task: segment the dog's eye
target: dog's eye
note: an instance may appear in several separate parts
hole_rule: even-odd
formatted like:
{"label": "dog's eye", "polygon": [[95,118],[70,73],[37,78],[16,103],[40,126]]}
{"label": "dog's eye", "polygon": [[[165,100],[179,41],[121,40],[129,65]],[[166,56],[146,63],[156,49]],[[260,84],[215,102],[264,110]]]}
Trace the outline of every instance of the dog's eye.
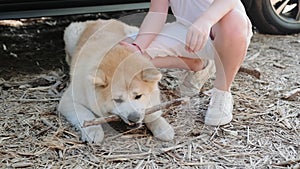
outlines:
{"label": "dog's eye", "polygon": [[141,98],[142,96],[142,94],[138,95],[136,95],[135,98],[135,100],[137,100]]}
{"label": "dog's eye", "polygon": [[118,103],[122,103],[124,101],[121,99],[113,99],[114,102]]}

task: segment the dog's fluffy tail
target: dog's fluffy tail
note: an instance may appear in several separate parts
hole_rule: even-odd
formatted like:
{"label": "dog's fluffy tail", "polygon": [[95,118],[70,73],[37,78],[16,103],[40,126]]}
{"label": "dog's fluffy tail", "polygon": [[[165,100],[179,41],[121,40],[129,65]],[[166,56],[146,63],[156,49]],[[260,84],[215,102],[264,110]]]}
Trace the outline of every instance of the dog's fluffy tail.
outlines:
{"label": "dog's fluffy tail", "polygon": [[85,22],[76,22],[72,23],[65,29],[64,34],[65,49],[66,55],[66,61],[70,66],[71,62],[71,59],[75,51],[76,47],[76,46],[81,35],[85,29],[87,25],[87,23]]}

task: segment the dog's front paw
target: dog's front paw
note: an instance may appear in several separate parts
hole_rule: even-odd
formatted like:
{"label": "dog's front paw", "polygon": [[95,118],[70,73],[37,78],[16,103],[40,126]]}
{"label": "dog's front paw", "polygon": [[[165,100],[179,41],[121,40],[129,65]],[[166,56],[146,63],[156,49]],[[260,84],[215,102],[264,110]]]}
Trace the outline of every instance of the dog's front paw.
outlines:
{"label": "dog's front paw", "polygon": [[97,126],[92,126],[84,128],[83,127],[81,131],[82,133],[82,141],[86,141],[90,143],[97,143],[97,144],[102,142],[104,138],[104,132],[101,126],[99,125]]}
{"label": "dog's front paw", "polygon": [[174,130],[170,124],[162,117],[160,117],[154,121],[150,122],[151,123],[146,123],[146,125],[150,131],[151,131],[154,136],[155,137],[163,141],[168,141],[173,140],[175,134]]}

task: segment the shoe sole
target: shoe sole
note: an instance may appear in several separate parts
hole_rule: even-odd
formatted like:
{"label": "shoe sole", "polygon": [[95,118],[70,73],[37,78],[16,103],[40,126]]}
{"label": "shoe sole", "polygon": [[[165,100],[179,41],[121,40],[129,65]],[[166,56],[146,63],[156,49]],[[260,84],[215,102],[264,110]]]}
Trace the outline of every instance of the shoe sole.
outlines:
{"label": "shoe sole", "polygon": [[222,118],[217,119],[213,118],[207,118],[206,116],[205,120],[205,124],[208,125],[215,126],[219,126],[227,124],[231,122],[233,118],[233,116],[231,113],[230,115]]}

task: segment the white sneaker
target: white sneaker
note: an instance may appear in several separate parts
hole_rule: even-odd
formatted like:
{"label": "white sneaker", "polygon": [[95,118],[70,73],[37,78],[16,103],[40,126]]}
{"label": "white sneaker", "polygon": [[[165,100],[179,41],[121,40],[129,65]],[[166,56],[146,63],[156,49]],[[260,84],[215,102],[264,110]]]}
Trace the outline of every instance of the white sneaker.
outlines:
{"label": "white sneaker", "polygon": [[224,91],[218,90],[220,89],[213,88],[211,97],[207,112],[206,111],[205,120],[205,124],[208,125],[216,126],[223,125],[228,123],[232,120],[233,116],[232,114],[233,108],[233,100],[232,95],[230,92]]}
{"label": "white sneaker", "polygon": [[208,79],[214,75],[216,71],[215,69],[215,65],[213,60],[207,60],[206,67],[202,70],[196,72],[192,71],[186,71],[182,78],[182,84],[179,85],[178,90],[179,90],[181,95],[184,96],[190,96],[188,97],[194,96],[194,95],[199,93],[204,84],[208,81]]}

